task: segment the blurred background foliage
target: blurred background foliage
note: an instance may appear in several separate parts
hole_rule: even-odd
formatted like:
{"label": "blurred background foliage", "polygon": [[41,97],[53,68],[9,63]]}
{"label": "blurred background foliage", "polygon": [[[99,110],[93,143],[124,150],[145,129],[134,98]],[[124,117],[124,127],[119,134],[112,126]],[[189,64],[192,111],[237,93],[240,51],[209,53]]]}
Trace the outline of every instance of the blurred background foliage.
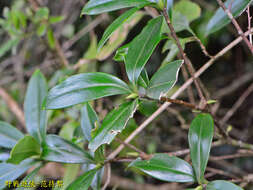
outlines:
{"label": "blurred background foliage", "polygon": [[[39,7],[33,6],[32,1],[18,0],[0,0],[0,87],[6,90],[13,99],[22,107],[28,80],[35,69],[39,68],[46,76],[50,88],[70,75],[78,73],[99,71],[114,74],[127,81],[127,79],[123,63],[115,62],[114,57],[117,48],[131,41],[142,29],[152,16],[152,10],[144,9],[136,14],[126,23],[116,31],[105,46],[98,53],[97,44],[108,25],[124,11],[118,11],[95,16],[79,16],[86,0],[37,0]],[[181,0],[174,2],[174,8],[178,13],[173,20],[186,52],[197,70],[209,59],[204,54],[192,34],[196,35],[206,47],[208,52],[213,56],[237,37],[237,33],[232,24],[206,37],[205,30],[207,24],[217,7],[216,1],[198,0]],[[210,99],[218,100],[217,117],[222,118],[253,80],[253,58],[244,43],[240,43],[216,62],[201,78],[210,94]],[[193,117],[192,113],[179,106],[173,105],[156,119],[133,143],[148,153],[174,151],[187,148],[187,130]],[[49,133],[56,134],[77,143],[84,140],[80,137],[80,105],[63,110],[48,111]],[[251,94],[228,122],[232,127],[231,135],[246,142],[253,143],[253,94]],[[210,166],[224,170],[228,175],[209,173],[211,178],[228,179],[232,176],[242,176],[253,171],[253,158],[238,158],[224,161],[210,162]],[[153,179],[128,171],[124,173],[120,172],[124,168],[117,164],[112,164],[114,175],[110,185],[116,189],[124,189],[124,183],[128,183],[130,189],[131,184],[147,182],[152,185],[161,183]],[[172,60],[176,58],[178,51],[172,42],[166,43],[162,42],[155,51],[146,67],[148,73],[150,77],[164,61]],[[137,114],[129,123],[127,128],[119,137],[124,140],[132,131],[159,107],[156,103],[143,101]],[[43,175],[48,179],[60,179],[64,177],[66,183],[71,182],[78,171],[74,166],[65,166],[68,175],[64,175],[59,165],[52,165],[43,171],[37,180],[41,180]],[[115,106],[123,101],[118,96],[96,100],[93,104],[101,120]],[[11,123],[17,127],[21,125],[9,108],[7,102],[0,98],[0,120]],[[221,146],[212,149],[212,156],[236,153],[237,149],[230,146]],[[246,32],[248,25],[248,21],[246,11],[237,20]],[[173,88],[177,89],[185,81],[180,73],[179,83]],[[129,154],[132,150],[125,148],[121,155]],[[183,189],[183,186],[172,185],[171,189]],[[119,144],[115,142],[110,146],[113,150]],[[251,182],[244,189],[253,189]],[[179,98],[187,100],[186,92]],[[117,188],[117,180],[121,180],[121,185]],[[186,23],[180,23],[186,17]],[[0,158],[4,158],[0,149]],[[73,171],[73,176],[69,175]],[[144,189],[144,185],[139,187]]]}

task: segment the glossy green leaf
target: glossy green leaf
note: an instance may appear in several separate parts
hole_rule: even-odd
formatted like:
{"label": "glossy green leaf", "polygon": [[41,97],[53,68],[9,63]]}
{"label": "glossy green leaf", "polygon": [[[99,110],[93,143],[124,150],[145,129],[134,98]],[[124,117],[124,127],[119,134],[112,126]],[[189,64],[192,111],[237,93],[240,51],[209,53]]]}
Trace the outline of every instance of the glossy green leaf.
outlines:
{"label": "glossy green leaf", "polygon": [[9,156],[9,152],[8,151],[4,151],[0,150],[0,162],[4,162],[8,160],[10,155]]}
{"label": "glossy green leaf", "polygon": [[[219,30],[231,22],[231,21],[227,15],[221,7],[215,12],[215,13],[213,17],[210,19],[208,24],[206,28],[206,35],[208,35],[215,32]],[[246,8],[251,2],[253,2],[252,0],[228,0],[224,3],[227,8],[229,8],[234,17],[238,17]]]}
{"label": "glossy green leaf", "polygon": [[[97,190],[101,190],[102,181],[104,172],[104,167],[103,167],[99,169],[97,169],[97,171],[90,186],[92,188],[90,189]],[[88,171],[93,170],[97,168],[97,165],[93,164],[84,164],[82,167],[82,171]]]}
{"label": "glossy green leaf", "polygon": [[68,186],[66,190],[88,190],[92,182],[94,177],[97,172],[97,169],[92,169],[94,170],[91,170],[85,173],[79,177],[73,182]]}
{"label": "glossy green leaf", "polygon": [[191,1],[187,0],[180,0],[179,2],[175,4],[173,11],[177,11],[179,12],[187,18],[189,22],[191,22],[196,19],[200,17],[201,13],[201,9],[198,4],[195,3]]}
{"label": "glossy green leaf", "polygon": [[95,175],[91,184],[92,189],[95,190],[101,190],[102,180],[104,172],[104,168],[101,168],[101,169],[97,171],[96,175]]}
{"label": "glossy green leaf", "polygon": [[[24,177],[23,180],[19,183],[21,184],[27,182],[29,183],[30,181],[34,181],[35,178],[38,172],[41,168],[43,166],[40,166],[36,168],[31,172],[27,175],[26,175],[25,179]],[[27,187],[23,187],[21,186],[15,189],[16,190],[27,190]]]}
{"label": "glossy green leaf", "polygon": [[83,15],[84,14],[93,15],[116,10],[131,7],[144,6],[150,4],[150,1],[146,0],[107,0],[92,0],[88,2],[83,9],[81,14]]}
{"label": "glossy green leaf", "polygon": [[100,145],[105,144],[110,144],[111,142],[117,134],[121,132],[125,127],[130,118],[133,117],[134,112],[136,111],[137,105],[137,100],[136,100],[132,102],[128,102],[121,105],[117,108],[111,111],[105,118],[101,126],[96,132],[96,133],[91,141],[89,145],[89,149],[90,149],[94,152]]}
{"label": "glossy green leaf", "polygon": [[134,8],[133,8],[127,11],[115,20],[105,31],[98,45],[98,49],[100,50],[101,48],[111,36],[119,27],[123,25],[125,21],[126,21],[140,9],[141,8],[136,7]]}
{"label": "glossy green leaf", "polygon": [[20,139],[24,137],[24,136],[19,130],[7,123],[0,121],[0,147],[8,148],[12,148],[18,141]]}
{"label": "glossy green leaf", "polygon": [[100,123],[97,115],[93,108],[91,107],[89,103],[85,103],[81,110],[81,128],[83,133],[85,137],[88,141],[91,141],[91,134],[92,130],[96,128],[96,124]]}
{"label": "glossy green leaf", "polygon": [[158,108],[157,101],[143,100],[141,102],[140,100],[138,111],[147,117],[151,116]]}
{"label": "glossy green leaf", "polygon": [[[167,63],[172,61],[175,58],[179,51],[177,46],[175,42],[172,40],[167,40],[167,41],[163,47],[163,50],[162,51],[164,52],[168,50],[170,50],[167,55],[165,59],[163,60],[162,65],[168,64]],[[186,38],[182,38],[180,39],[180,43],[183,49],[185,49],[185,45],[190,42],[194,41],[196,40],[192,37],[188,37]]]}
{"label": "glossy green leaf", "polygon": [[43,110],[42,107],[43,102],[46,97],[47,93],[47,85],[46,80],[42,73],[38,70],[36,71],[35,71],[30,80],[28,84],[28,86],[25,98],[24,107],[26,126],[29,133],[40,142],[41,142],[45,141],[46,133],[46,110]]}
{"label": "glossy green leaf", "polygon": [[145,68],[141,73],[138,80],[138,85],[142,86],[143,88],[147,88],[149,84],[150,80],[149,82],[149,78],[146,70]]}
{"label": "glossy green leaf", "polygon": [[161,95],[167,96],[166,95],[170,89],[174,86],[177,80],[178,76],[179,70],[183,62],[182,60],[178,60],[173,62],[172,62],[162,66],[153,76],[150,81],[149,85],[147,89],[147,96],[154,99],[158,99],[162,96]]}
{"label": "glossy green leaf", "polygon": [[242,188],[230,182],[222,180],[215,180],[217,181],[213,181],[209,183],[208,184],[206,188],[206,190],[243,190]]}
{"label": "glossy green leaf", "polygon": [[143,172],[157,179],[169,182],[195,182],[194,177],[193,170],[190,164],[189,164],[183,160],[176,157],[172,157],[167,155],[168,154],[156,154],[149,160],[142,160],[138,159],[132,162],[129,166],[129,167],[133,167],[139,169]]}
{"label": "glossy green leaf", "polygon": [[65,163],[88,163],[93,161],[93,159],[90,154],[86,152],[76,145],[56,135],[47,135],[46,140],[47,145],[48,146],[44,147],[43,152],[42,159],[49,161]]}
{"label": "glossy green leaf", "polygon": [[95,73],[89,73],[74,75],[52,89],[50,91],[47,98],[47,109],[56,109],[68,107],[77,104],[104,97],[109,96],[120,94],[124,94],[131,93],[131,91],[127,85],[127,84],[122,81],[116,77],[109,74],[97,72]]}
{"label": "glossy green leaf", "polygon": [[[185,16],[179,12],[177,11],[173,11],[172,18],[172,24],[176,32],[178,32],[186,30],[191,31],[190,26],[190,24],[186,16]],[[169,31],[171,30],[166,30]]]}
{"label": "glossy green leaf", "polygon": [[126,56],[126,69],[128,77],[130,81],[136,83],[145,65],[149,59],[161,39],[161,28],[163,20],[163,17],[160,16],[156,18],[151,20],[138,36],[134,38],[134,40],[130,43],[127,55]]}
{"label": "glossy green leaf", "polygon": [[5,163],[0,163],[0,189],[1,189],[6,186],[6,182],[11,182],[20,176],[29,169],[37,164],[39,162],[32,160],[34,159],[28,159],[26,160],[25,160],[18,165],[11,164]]}
{"label": "glossy green leaf", "polygon": [[65,166],[64,176],[63,179],[64,183],[62,189],[66,189],[77,177],[78,175],[79,177],[80,169],[80,164],[67,164],[63,165]]}
{"label": "glossy green leaf", "polygon": [[40,156],[41,152],[40,145],[36,140],[34,137],[30,136],[25,136],[24,138],[20,139],[16,145],[13,148],[10,154],[10,158],[8,159],[8,163],[18,164],[22,161],[30,157],[35,156]]}
{"label": "glossy green leaf", "polygon": [[199,114],[193,121],[191,124],[189,131],[188,137],[190,149],[190,153],[193,166],[198,183],[200,183],[204,182],[204,176],[205,170],[207,165],[210,152],[211,146],[214,130],[214,123],[212,117],[208,114]]}

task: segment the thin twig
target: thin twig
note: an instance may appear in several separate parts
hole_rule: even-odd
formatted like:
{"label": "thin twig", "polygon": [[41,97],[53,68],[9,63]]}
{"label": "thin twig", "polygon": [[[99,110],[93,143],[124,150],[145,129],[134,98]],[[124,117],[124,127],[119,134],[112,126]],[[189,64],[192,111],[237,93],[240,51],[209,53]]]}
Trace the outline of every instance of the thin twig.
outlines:
{"label": "thin twig", "polygon": [[[251,26],[252,15],[251,17],[250,12],[250,4],[247,9],[248,21],[248,30],[250,30]],[[249,40],[252,46],[253,41],[252,43],[252,34],[249,35]]]}
{"label": "thin twig", "polygon": [[231,84],[221,89],[216,92],[215,91],[214,98],[217,99],[221,99],[221,98],[230,94],[235,91],[239,88],[243,86],[245,84],[253,80],[253,75],[250,71],[249,73],[245,73],[244,75],[239,78],[235,79]]}
{"label": "thin twig", "polygon": [[207,167],[206,170],[207,171],[217,174],[224,176],[231,177],[229,178],[235,179],[239,179],[237,176],[230,173],[226,172],[222,170],[209,167]]}
{"label": "thin twig", "polygon": [[190,73],[194,80],[194,83],[198,92],[199,96],[202,99],[200,100],[205,100],[205,98],[200,86],[199,82],[197,77],[194,77],[195,70],[192,65],[191,62],[187,56],[184,52],[184,51],[180,43],[180,41],[176,34],[174,27],[173,27],[169,18],[169,16],[167,12],[166,8],[164,8],[162,13],[170,30],[171,34],[171,35],[175,41],[177,46],[178,47],[181,59],[183,59]]}
{"label": "thin twig", "polygon": [[106,189],[110,183],[111,177],[111,167],[110,163],[108,163],[106,164],[107,168],[107,173],[106,180],[103,187],[102,186],[102,190],[106,190]]}
{"label": "thin twig", "polygon": [[116,138],[116,141],[120,142],[119,143],[124,145],[135,151],[139,153],[139,155],[141,158],[146,160],[150,158],[150,156],[144,152],[135,147],[135,146],[128,143],[126,143],[120,139],[118,138]]}
{"label": "thin twig", "polygon": [[69,40],[64,43],[63,46],[62,46],[65,51],[67,50],[71,47],[81,38],[90,31],[94,29],[97,26],[103,21],[107,18],[106,17],[103,13],[103,15],[96,17],[93,21],[83,28],[75,35]]}
{"label": "thin twig", "polygon": [[199,38],[195,35],[193,36],[194,38],[199,44],[202,51],[207,57],[212,58],[212,54],[211,56],[206,49],[206,48]]}
{"label": "thin twig", "polygon": [[243,103],[246,99],[253,91],[253,82],[247,89],[236,102],[232,107],[226,114],[222,119],[220,123],[222,124],[220,125],[224,125],[234,114]]}
{"label": "thin twig", "polygon": [[218,3],[221,8],[225,11],[229,18],[232,22],[236,29],[238,33],[243,39],[246,44],[250,50],[253,55],[253,47],[252,45],[247,38],[243,32],[240,26],[236,20],[234,18],[232,14],[228,8],[227,9],[225,5],[221,0],[217,0]]}
{"label": "thin twig", "polygon": [[[124,142],[128,143],[133,139],[144,129],[157,117],[165,110],[168,109],[166,108],[172,104],[168,102],[166,102],[155,112],[148,118],[133,132],[132,132]],[[195,77],[198,77],[204,73],[214,62],[216,60],[222,56],[230,50],[235,46],[242,41],[242,37],[238,37],[237,39],[232,42],[223,49],[205,64],[195,73]],[[188,86],[192,84],[193,80],[193,78],[191,78],[183,84],[171,97],[171,99],[176,99],[180,94],[186,90]],[[124,145],[120,145],[119,147],[108,156],[108,159],[112,159],[116,157],[121,151],[124,147]],[[251,28],[251,30],[245,33],[245,35],[249,35],[252,31],[253,33],[253,28]]]}
{"label": "thin twig", "polygon": [[[190,102],[193,104],[197,103],[195,101],[195,100],[193,91],[192,86],[190,86],[187,88],[187,92]],[[185,81],[187,81],[189,78],[187,71],[185,67],[185,65],[183,65],[182,68],[182,73]]]}
{"label": "thin twig", "polygon": [[0,95],[4,101],[5,101],[9,108],[16,116],[18,120],[22,125],[22,128],[19,129],[22,130],[24,132],[26,131],[25,126],[25,119],[24,114],[22,110],[14,99],[1,87],[0,88]]}

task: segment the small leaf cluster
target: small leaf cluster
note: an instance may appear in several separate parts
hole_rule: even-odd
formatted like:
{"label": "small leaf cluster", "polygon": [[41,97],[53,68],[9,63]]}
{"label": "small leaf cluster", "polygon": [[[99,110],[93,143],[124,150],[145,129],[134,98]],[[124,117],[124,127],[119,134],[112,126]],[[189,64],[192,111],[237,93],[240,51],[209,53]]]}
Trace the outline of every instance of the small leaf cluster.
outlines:
{"label": "small leaf cluster", "polygon": [[[25,8],[23,1],[16,1],[11,8],[5,7],[3,13],[3,18],[0,18],[0,25],[3,29],[10,37],[8,41],[3,44],[0,48],[0,58],[6,54],[7,52],[11,50],[15,51],[15,49],[22,40],[30,37],[33,35],[40,37],[46,36],[48,43],[51,48],[54,48],[55,44],[54,39],[53,32],[50,26],[61,21],[65,18],[61,16],[51,16],[48,8],[44,7],[38,8],[35,13],[29,8]],[[29,26],[32,25],[32,29],[31,33]],[[36,33],[34,32],[32,31],[36,31]]]}

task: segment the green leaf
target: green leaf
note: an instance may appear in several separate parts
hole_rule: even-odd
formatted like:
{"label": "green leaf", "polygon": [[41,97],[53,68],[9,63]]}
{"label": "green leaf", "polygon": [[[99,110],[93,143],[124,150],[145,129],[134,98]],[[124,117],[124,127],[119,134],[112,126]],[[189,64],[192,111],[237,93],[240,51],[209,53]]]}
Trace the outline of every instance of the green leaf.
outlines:
{"label": "green leaf", "polygon": [[97,169],[92,169],[94,170],[91,170],[85,173],[79,177],[73,182],[68,186],[66,190],[88,190],[92,182],[94,177],[97,172]]}
{"label": "green leaf", "polygon": [[176,11],[180,12],[183,15],[187,17],[185,18],[187,18],[189,22],[191,22],[196,19],[200,17],[201,13],[201,9],[198,4],[192,2],[188,0],[182,0],[175,4],[175,5],[173,10]]}
{"label": "green leaf", "polygon": [[63,165],[65,166],[64,176],[63,178],[64,184],[62,188],[62,189],[66,189],[66,187],[68,187],[77,177],[78,175],[79,177],[80,169],[80,165],[78,164],[67,164]]}
{"label": "green leaf", "polygon": [[102,179],[103,177],[104,172],[104,168],[101,168],[101,169],[97,171],[96,175],[95,175],[91,184],[92,189],[95,190],[101,190]]}
{"label": "green leaf", "polygon": [[117,108],[111,111],[105,118],[101,126],[96,132],[96,133],[91,141],[89,145],[89,149],[90,149],[94,152],[100,145],[105,144],[110,144],[111,142],[117,134],[121,132],[125,127],[130,118],[133,117],[134,112],[136,111],[137,105],[137,100],[136,100],[132,102],[128,102],[121,105]]}
{"label": "green leaf", "polygon": [[119,27],[123,25],[125,21],[126,21],[140,9],[142,7],[136,7],[134,8],[133,8],[127,11],[115,20],[106,30],[103,35],[101,40],[100,41],[98,45],[98,50],[102,49],[101,48],[111,36]]}
{"label": "green leaf", "polygon": [[41,37],[42,36],[44,36],[47,30],[47,24],[45,23],[41,23],[37,29],[37,32],[36,30],[37,35]]}
{"label": "green leaf", "polygon": [[158,108],[157,103],[157,101],[143,100],[141,102],[140,100],[138,111],[139,111],[144,115],[147,117],[148,117],[154,113]]}
{"label": "green leaf", "polygon": [[20,40],[15,38],[16,39],[11,39],[9,40],[0,47],[0,58],[3,56],[10,50],[19,43]]}
{"label": "green leaf", "polygon": [[43,152],[42,159],[49,161],[65,163],[86,163],[93,162],[93,159],[90,154],[86,152],[73,143],[66,140],[56,135],[47,135],[46,140],[47,144],[48,145],[44,147]]}
{"label": "green leaf", "polygon": [[138,85],[142,86],[143,88],[147,88],[149,84],[150,80],[149,82],[149,78],[146,70],[145,68],[141,73],[138,80]]}
{"label": "green leaf", "polygon": [[53,49],[55,48],[55,40],[53,32],[51,28],[49,28],[47,32],[47,38],[48,44],[52,50]]}
{"label": "green leaf", "polygon": [[242,188],[230,182],[222,180],[215,180],[217,181],[213,181],[209,183],[208,184],[206,188],[208,190],[243,190]]}
{"label": "green leaf", "polygon": [[41,7],[43,8],[39,8],[36,12],[35,17],[35,21],[36,21],[39,22],[37,21],[47,20],[49,16],[49,9],[46,7]]}
{"label": "green leaf", "polygon": [[[221,7],[215,12],[215,13],[213,17],[210,19],[208,24],[206,28],[206,35],[208,35],[215,32],[219,30],[231,22],[231,21],[227,15]],[[253,0],[228,0],[224,3],[226,7],[230,9],[230,11],[235,18],[241,15],[241,14],[252,1]]]}
{"label": "green leaf", "polygon": [[89,103],[85,103],[81,110],[81,128],[83,133],[85,137],[88,141],[91,141],[91,133],[96,127],[96,122],[98,125],[99,120],[97,115],[93,108],[91,107]]}
{"label": "green leaf", "polygon": [[25,136],[24,138],[20,139],[16,145],[15,145],[11,151],[10,156],[10,157],[7,162],[9,163],[18,164],[22,161],[30,157],[35,156],[40,156],[41,152],[40,148],[40,144],[38,143],[34,137],[30,136]]}
{"label": "green leaf", "polygon": [[[23,180],[19,183],[22,184],[22,182],[25,182],[23,183],[28,182],[34,181],[36,175],[40,169],[41,169],[42,165],[36,168],[31,172],[27,175],[26,175],[25,179],[24,177]],[[27,190],[27,187],[23,187],[21,186],[15,189],[16,190]]]}
{"label": "green leaf", "polygon": [[200,184],[204,182],[204,175],[208,160],[210,152],[211,146],[214,130],[214,123],[212,117],[208,114],[199,114],[193,121],[191,124],[189,131],[188,137],[190,149],[190,153],[192,161],[193,166],[198,183]]}
{"label": "green leaf", "polygon": [[120,62],[124,62],[127,54],[128,52],[129,46],[130,44],[129,43],[119,48],[116,52],[114,58],[115,61]]}
{"label": "green leaf", "polygon": [[11,182],[20,176],[29,169],[37,164],[39,162],[32,160],[34,159],[28,159],[26,160],[25,160],[18,165],[11,164],[5,163],[0,163],[0,189],[4,188],[6,186],[6,182]]}
{"label": "green leaf", "polygon": [[84,14],[93,15],[116,10],[130,7],[145,6],[151,3],[147,0],[108,0],[90,0],[85,6],[83,9],[81,14],[83,15]]}
{"label": "green leaf", "polygon": [[174,86],[177,80],[178,76],[179,70],[183,62],[182,60],[179,60],[172,62],[162,66],[153,76],[150,81],[149,85],[147,89],[147,96],[154,99],[158,99],[162,96],[160,95],[166,95],[170,89]]}
{"label": "green leaf", "polygon": [[47,85],[46,80],[42,73],[38,70],[36,71],[35,71],[30,80],[28,84],[28,86],[25,98],[24,107],[25,118],[26,122],[26,126],[28,131],[31,135],[32,136],[40,142],[41,142],[45,141],[46,133],[46,110],[42,109],[42,105],[45,98],[46,98],[47,92]]}
{"label": "green leaf", "polygon": [[129,167],[133,167],[139,169],[143,172],[157,179],[169,182],[195,182],[194,177],[193,170],[190,164],[189,164],[183,160],[176,157],[172,157],[167,155],[168,154],[156,154],[149,160],[142,160],[138,159],[132,162],[129,166]]}
{"label": "green leaf", "polygon": [[[190,26],[190,24],[186,16],[182,15],[180,12],[174,11],[173,10],[172,19],[172,24],[176,32],[179,32],[185,30],[191,31]],[[165,26],[167,27],[167,32],[170,31],[168,27],[169,26]]]}
{"label": "green leaf", "polygon": [[151,20],[138,36],[134,38],[134,40],[130,43],[127,55],[126,56],[126,70],[130,81],[136,83],[137,80],[145,65],[149,59],[157,45],[161,39],[161,28],[163,20],[163,17],[160,16],[156,18]]}
{"label": "green leaf", "polygon": [[[179,51],[177,45],[176,45],[174,40],[167,40],[167,41],[163,47],[162,53],[163,52],[164,52],[168,50],[168,49],[170,50],[165,59],[163,60],[162,65],[168,64],[167,63],[172,61],[175,58]],[[180,38],[180,43],[183,49],[185,49],[185,45],[190,42],[191,42],[196,40],[192,37],[189,37],[185,38]]]}
{"label": "green leaf", "polygon": [[18,141],[20,139],[24,137],[24,136],[19,130],[7,123],[0,121],[0,147],[8,148],[12,148]]}
{"label": "green leaf", "polygon": [[52,89],[50,91],[47,98],[47,109],[56,109],[68,107],[74,105],[96,99],[108,96],[131,93],[131,91],[127,85],[127,84],[122,81],[116,77],[109,74],[97,72],[95,73],[89,73],[74,75]]}
{"label": "green leaf", "polygon": [[50,16],[49,21],[50,24],[53,24],[61,22],[63,19],[64,21],[64,16]]}

